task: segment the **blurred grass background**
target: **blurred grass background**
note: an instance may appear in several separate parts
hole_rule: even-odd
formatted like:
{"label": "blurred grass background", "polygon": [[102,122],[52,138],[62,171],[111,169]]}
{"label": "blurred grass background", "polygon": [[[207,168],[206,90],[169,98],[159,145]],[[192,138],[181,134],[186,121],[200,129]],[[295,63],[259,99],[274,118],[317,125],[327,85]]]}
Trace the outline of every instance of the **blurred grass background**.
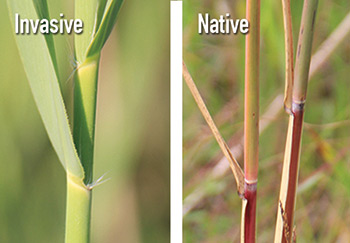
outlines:
{"label": "blurred grass background", "polygon": [[[157,0],[150,4],[145,1],[127,0],[121,10],[116,27],[102,53],[98,98],[94,179],[106,174],[104,178],[110,180],[95,188],[93,193],[92,226],[92,242],[168,242],[170,237],[169,162],[169,5],[167,1]],[[34,103],[17,50],[7,11],[6,0],[0,0],[0,128],[0,242],[5,243],[44,242],[64,242],[65,202],[65,174],[49,141]],[[73,82],[71,78],[74,64],[72,37],[56,35],[55,39],[59,65],[61,85],[69,113],[71,111]],[[73,1],[57,1],[49,0],[51,18],[58,18],[59,13],[64,13],[66,18],[73,18]]]}
{"label": "blurred grass background", "polygon": [[[303,135],[299,181],[300,188],[297,199],[295,219],[297,242],[350,242],[350,155],[349,151],[350,141],[350,35],[346,39],[313,77],[309,86],[305,114],[305,125]],[[198,13],[208,13],[213,17],[228,13],[235,19],[245,17],[245,1],[211,0],[184,0],[184,58],[189,70],[221,132],[231,146],[236,145],[235,153],[243,148],[239,146],[243,133],[244,67],[244,35],[199,35],[197,31],[198,25]],[[184,208],[189,210],[184,217],[184,242],[239,242],[241,201],[237,194],[234,179],[230,171],[226,170],[223,177],[213,175],[223,173],[219,162],[223,155],[200,113],[187,87],[184,87]],[[278,112],[278,116],[262,118],[270,124],[260,135],[260,148],[257,214],[257,230],[258,242],[273,242],[284,148],[287,130],[288,116],[283,112]],[[275,97],[284,92],[284,39],[281,1],[261,1],[261,54],[260,113],[263,115]],[[312,53],[315,53],[321,44],[334,30],[350,11],[349,0],[319,1]],[[295,47],[297,43],[303,1],[292,1],[293,32]],[[283,105],[281,101],[273,110],[278,111]],[[243,158],[239,155],[238,159],[243,167]]]}

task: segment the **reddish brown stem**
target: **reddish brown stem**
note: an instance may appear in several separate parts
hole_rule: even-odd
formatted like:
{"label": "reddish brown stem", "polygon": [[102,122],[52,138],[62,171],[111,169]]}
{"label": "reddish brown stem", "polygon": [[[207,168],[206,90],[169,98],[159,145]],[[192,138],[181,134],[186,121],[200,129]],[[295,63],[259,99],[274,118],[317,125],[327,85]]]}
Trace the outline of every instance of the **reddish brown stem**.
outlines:
{"label": "reddish brown stem", "polygon": [[287,227],[285,227],[284,231],[290,231],[284,233],[282,237],[282,243],[290,242],[291,230],[293,227],[293,222],[295,203],[297,182],[298,180],[298,173],[301,139],[303,120],[304,111],[303,104],[298,104],[300,105],[293,104],[292,113],[294,118],[293,123],[293,129],[291,147],[290,161],[289,174],[289,178],[285,208],[284,208],[286,223]]}
{"label": "reddish brown stem", "polygon": [[244,243],[255,243],[256,229],[256,206],[257,188],[257,184],[255,183],[251,184],[245,183],[245,188],[244,197],[247,201],[247,202],[244,214],[245,221],[244,222]]}

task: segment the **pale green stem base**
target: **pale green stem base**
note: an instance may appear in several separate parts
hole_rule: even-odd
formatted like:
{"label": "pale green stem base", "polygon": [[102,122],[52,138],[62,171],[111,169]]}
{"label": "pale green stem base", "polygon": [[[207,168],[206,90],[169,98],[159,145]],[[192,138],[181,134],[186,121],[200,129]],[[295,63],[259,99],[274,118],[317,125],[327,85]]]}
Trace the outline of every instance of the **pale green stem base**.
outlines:
{"label": "pale green stem base", "polygon": [[85,174],[84,183],[87,184],[91,183],[93,178],[92,174],[93,170],[94,144],[95,124],[97,90],[97,86],[99,63],[100,56],[96,55],[87,59],[83,63],[79,65],[75,78],[74,110],[74,124],[73,135],[78,155],[83,165]]}
{"label": "pale green stem base", "polygon": [[68,175],[67,176],[67,190],[66,213],[66,226],[65,243],[88,243],[90,239],[90,227],[91,205],[91,190],[86,187],[80,180],[75,180]]}

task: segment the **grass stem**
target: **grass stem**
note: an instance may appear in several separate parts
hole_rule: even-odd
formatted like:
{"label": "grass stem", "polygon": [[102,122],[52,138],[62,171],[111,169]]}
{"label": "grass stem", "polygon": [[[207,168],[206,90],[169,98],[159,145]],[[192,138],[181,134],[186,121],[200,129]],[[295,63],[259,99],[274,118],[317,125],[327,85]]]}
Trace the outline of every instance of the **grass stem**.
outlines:
{"label": "grass stem", "polygon": [[243,234],[242,238],[244,243],[254,243],[256,240],[256,204],[258,167],[259,125],[259,74],[260,30],[260,0],[247,0],[246,4],[246,17],[250,24],[250,28],[249,32],[246,36],[245,63],[245,89],[244,134],[245,138],[244,143],[244,160],[245,182],[245,188],[242,212],[242,226],[243,228],[241,234]]}
{"label": "grass stem", "polygon": [[90,238],[90,228],[91,206],[91,192],[81,181],[72,179],[68,174],[67,177],[67,188],[66,211],[66,226],[65,243],[85,243],[89,242]]}
{"label": "grass stem", "polygon": [[284,25],[285,41],[285,68],[286,72],[285,73],[285,96],[284,101],[285,109],[289,114],[291,113],[292,99],[292,92],[294,75],[293,64],[293,44],[292,23],[290,1],[291,0],[282,0],[283,14]]}
{"label": "grass stem", "polygon": [[244,164],[245,178],[248,183],[255,183],[257,179],[258,169],[258,155],[259,121],[259,61],[260,27],[260,0],[247,0],[247,18],[250,24],[250,30],[246,37],[245,67],[245,103],[244,124],[245,122],[244,131],[245,136],[244,153]]}
{"label": "grass stem", "polygon": [[298,46],[296,56],[295,72],[293,88],[293,104],[301,104],[305,102],[306,98],[307,87],[309,76],[310,62],[311,58],[312,44],[314,29],[318,0],[305,0],[304,3],[303,11],[300,29],[299,35]]}
{"label": "grass stem", "polygon": [[302,133],[304,110],[304,104],[306,99],[307,85],[309,78],[309,74],[314,27],[318,0],[305,0],[303,10],[298,43],[298,47],[296,57],[295,73],[293,85],[292,98],[292,114],[290,115],[286,146],[283,167],[280,194],[280,204],[277,215],[277,221],[275,233],[275,243],[283,242],[284,243],[291,242],[293,233],[294,212],[298,179],[300,158],[300,150]]}
{"label": "grass stem", "polygon": [[74,101],[74,120],[73,135],[78,154],[84,168],[85,174],[84,183],[88,184],[92,182],[93,174],[94,139],[95,128],[96,106],[97,86],[99,63],[100,56],[98,55],[88,59],[82,64],[78,68],[75,78]]}
{"label": "grass stem", "polygon": [[100,52],[92,56],[87,56],[87,51],[94,35],[97,20],[95,15],[99,5],[98,0],[93,0],[86,2],[82,0],[75,1],[75,18],[81,18],[84,22],[84,34],[75,36],[75,56],[78,64],[74,82],[74,111],[73,134],[74,143],[84,171],[84,181],[76,183],[67,176],[67,199],[66,222],[66,243],[89,243],[89,238],[91,215],[91,203],[92,191],[86,186],[92,182],[93,177],[94,142],[95,132],[96,106],[97,96],[98,76],[100,56]]}
{"label": "grass stem", "polygon": [[256,211],[257,189],[257,183],[250,183],[252,184],[245,183],[244,197],[243,201],[242,214],[242,228],[243,226],[242,232],[244,233],[242,237],[243,237],[242,242],[248,243],[255,242],[256,240]]}

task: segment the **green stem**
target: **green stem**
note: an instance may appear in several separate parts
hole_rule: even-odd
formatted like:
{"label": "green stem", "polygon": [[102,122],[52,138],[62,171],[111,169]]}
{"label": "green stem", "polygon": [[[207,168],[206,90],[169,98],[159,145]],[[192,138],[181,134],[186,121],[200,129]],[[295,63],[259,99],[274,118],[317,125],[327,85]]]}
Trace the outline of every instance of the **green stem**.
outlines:
{"label": "green stem", "polygon": [[97,92],[98,74],[100,55],[99,53],[93,56],[86,57],[87,51],[94,36],[96,21],[96,12],[102,2],[97,0],[75,0],[75,17],[82,20],[84,24],[84,32],[80,35],[76,35],[74,39],[75,45],[75,57],[77,61],[77,68],[75,76],[74,99],[74,109],[73,138],[77,152],[84,170],[84,180],[73,180],[68,174],[67,179],[66,234],[66,243],[89,243],[91,210],[91,189],[87,186],[92,183],[93,177],[94,143],[95,129],[96,105]]}
{"label": "green stem", "polygon": [[301,23],[299,35],[298,46],[296,56],[295,72],[293,88],[293,103],[300,104],[304,103],[306,99],[307,86],[309,77],[309,71],[311,56],[312,44],[316,14],[318,2],[318,0],[305,0],[303,10]]}
{"label": "green stem", "polygon": [[86,187],[79,179],[75,179],[68,175],[67,176],[67,188],[66,211],[66,226],[65,243],[88,243],[90,239],[90,228],[91,206],[91,190]]}
{"label": "green stem", "polygon": [[78,68],[75,78],[74,103],[74,123],[73,136],[77,151],[84,169],[85,176],[83,181],[76,181],[67,176],[67,194],[66,227],[66,243],[88,243],[89,241],[91,206],[91,190],[85,186],[92,182],[93,176],[94,139],[95,127],[96,106],[97,86],[99,62],[100,56],[98,55],[87,59]]}
{"label": "green stem", "polygon": [[87,57],[86,53],[94,34],[96,9],[98,9],[99,0],[93,0],[85,1],[83,0],[75,0],[75,17],[81,19],[84,23],[84,33],[75,36],[75,56],[78,64],[75,76],[74,99],[74,109],[73,138],[77,152],[84,170],[84,180],[74,180],[71,176],[67,175],[67,193],[66,226],[66,243],[89,243],[91,208],[91,188],[87,187],[93,180],[94,137],[95,131],[96,104],[97,92],[98,74],[100,54]]}
{"label": "green stem", "polygon": [[78,68],[75,80],[74,103],[74,128],[73,135],[78,154],[84,168],[85,174],[84,183],[88,184],[92,182],[93,170],[94,142],[95,125],[96,107],[97,86],[99,62],[100,56],[98,55],[87,59]]}

